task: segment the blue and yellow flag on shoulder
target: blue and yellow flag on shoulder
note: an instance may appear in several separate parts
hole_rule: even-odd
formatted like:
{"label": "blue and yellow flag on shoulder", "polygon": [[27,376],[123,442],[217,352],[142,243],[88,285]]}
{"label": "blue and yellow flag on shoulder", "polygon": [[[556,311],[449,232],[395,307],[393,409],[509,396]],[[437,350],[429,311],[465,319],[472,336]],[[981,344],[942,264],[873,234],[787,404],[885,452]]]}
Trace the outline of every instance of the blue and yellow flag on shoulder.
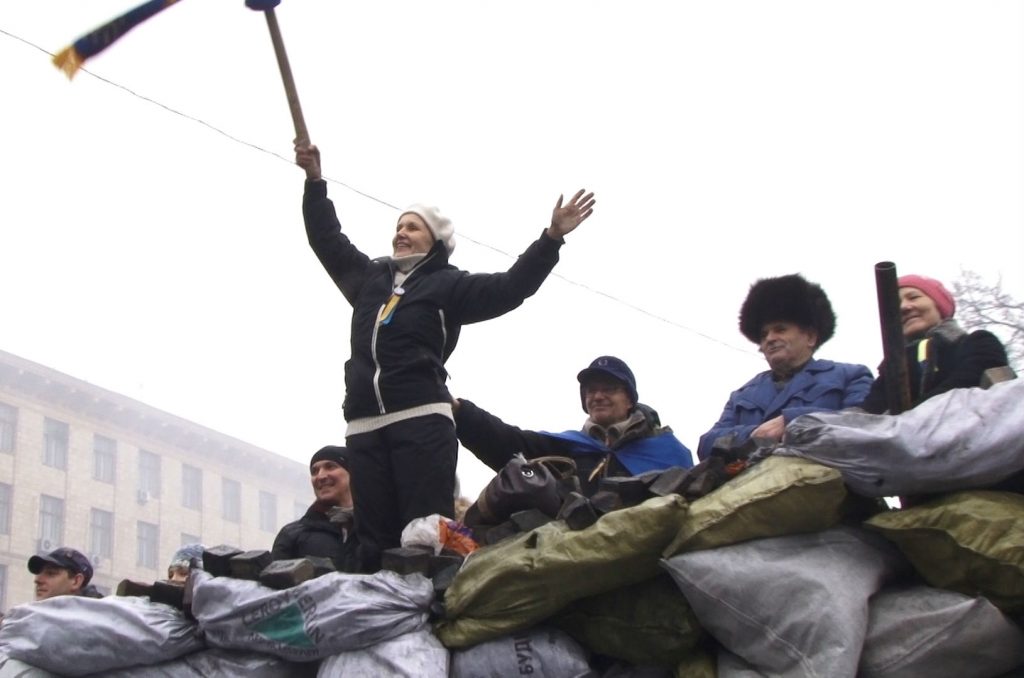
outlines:
{"label": "blue and yellow flag on shoulder", "polygon": [[71,79],[87,59],[99,53],[108,47],[134,27],[180,0],[150,0],[110,21],[78,39],[70,46],[64,49],[54,56],[53,63]]}

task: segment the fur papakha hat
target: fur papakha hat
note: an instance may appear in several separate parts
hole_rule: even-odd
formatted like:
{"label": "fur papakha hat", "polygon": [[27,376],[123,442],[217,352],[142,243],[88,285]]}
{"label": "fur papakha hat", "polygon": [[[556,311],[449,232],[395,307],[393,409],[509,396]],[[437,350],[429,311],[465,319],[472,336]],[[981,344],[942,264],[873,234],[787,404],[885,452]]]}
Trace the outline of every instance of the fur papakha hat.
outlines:
{"label": "fur papakha hat", "polygon": [[443,243],[449,257],[455,250],[455,238],[454,229],[450,219],[441,214],[437,207],[420,204],[414,204],[407,207],[399,216],[399,220],[404,215],[410,213],[418,215],[426,224],[435,240]]}
{"label": "fur papakha hat", "polygon": [[826,294],[819,285],[808,281],[797,273],[778,277],[759,279],[751,287],[739,313],[739,328],[742,334],[755,344],[760,343],[760,332],[765,323],[776,322],[790,322],[803,327],[813,328],[817,334],[819,347],[834,335],[836,317]]}

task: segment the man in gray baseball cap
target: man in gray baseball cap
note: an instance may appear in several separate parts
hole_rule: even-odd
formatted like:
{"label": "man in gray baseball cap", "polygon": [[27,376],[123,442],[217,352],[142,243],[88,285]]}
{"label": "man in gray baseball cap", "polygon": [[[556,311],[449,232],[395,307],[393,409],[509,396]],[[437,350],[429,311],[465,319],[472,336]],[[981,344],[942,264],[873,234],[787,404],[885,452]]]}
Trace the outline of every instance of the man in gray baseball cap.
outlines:
{"label": "man in gray baseball cap", "polygon": [[88,585],[93,575],[93,568],[88,558],[78,551],[68,547],[62,547],[45,554],[33,555],[28,562],[28,569],[34,576],[36,601],[63,595],[80,595],[95,596],[95,589]]}

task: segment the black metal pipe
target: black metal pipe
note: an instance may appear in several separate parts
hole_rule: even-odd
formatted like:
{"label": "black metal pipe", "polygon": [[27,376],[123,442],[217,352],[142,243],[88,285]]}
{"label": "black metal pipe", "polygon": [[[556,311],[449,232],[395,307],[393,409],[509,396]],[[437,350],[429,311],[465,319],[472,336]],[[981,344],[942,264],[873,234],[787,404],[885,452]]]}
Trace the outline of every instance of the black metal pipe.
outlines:
{"label": "black metal pipe", "polygon": [[898,414],[911,408],[908,370],[900,310],[898,279],[895,263],[886,261],[877,263],[875,267],[876,286],[883,347],[884,360],[882,369],[884,373],[888,410],[890,414]]}

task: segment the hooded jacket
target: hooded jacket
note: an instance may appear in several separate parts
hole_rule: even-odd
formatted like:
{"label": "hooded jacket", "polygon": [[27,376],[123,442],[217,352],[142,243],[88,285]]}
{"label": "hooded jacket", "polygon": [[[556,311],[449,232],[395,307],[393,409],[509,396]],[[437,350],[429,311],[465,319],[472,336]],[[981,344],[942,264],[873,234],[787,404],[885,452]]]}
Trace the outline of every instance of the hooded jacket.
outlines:
{"label": "hooded jacket", "polygon": [[[314,252],[352,308],[350,357],[345,366],[346,393],[343,408],[346,420],[377,416],[429,404],[451,402],[445,383],[448,375],[443,365],[456,347],[461,326],[497,317],[520,306],[525,299],[535,293],[557,262],[561,242],[542,233],[505,273],[470,274],[449,264],[444,244],[439,240],[396,289],[393,263],[389,257],[372,260],[357,249],[343,233],[332,202],[327,197],[326,181],[307,181],[302,205],[308,240]],[[382,313],[394,293],[398,298],[390,313]]]}

